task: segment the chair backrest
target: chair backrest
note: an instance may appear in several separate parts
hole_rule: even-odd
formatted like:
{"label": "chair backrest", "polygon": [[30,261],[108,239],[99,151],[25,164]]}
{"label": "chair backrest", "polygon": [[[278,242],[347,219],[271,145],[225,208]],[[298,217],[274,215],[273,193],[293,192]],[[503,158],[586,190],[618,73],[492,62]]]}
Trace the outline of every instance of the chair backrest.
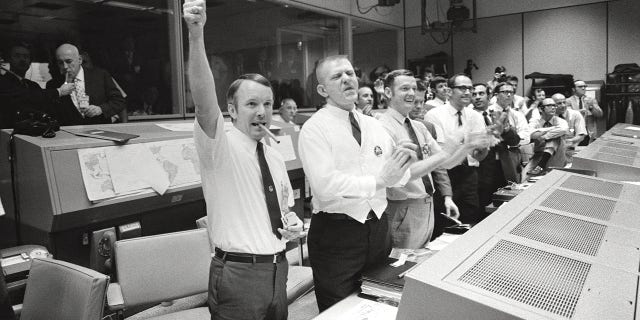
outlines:
{"label": "chair backrest", "polygon": [[20,319],[25,320],[50,319],[81,320],[100,320],[103,314],[106,292],[110,277],[96,271],[67,262],[51,259],[41,259],[37,258],[32,260]]}
{"label": "chair backrest", "polygon": [[186,231],[122,240],[115,242],[115,264],[125,306],[132,306],[149,303],[168,301],[208,291],[209,268],[211,257],[207,231],[203,229],[195,229]]}

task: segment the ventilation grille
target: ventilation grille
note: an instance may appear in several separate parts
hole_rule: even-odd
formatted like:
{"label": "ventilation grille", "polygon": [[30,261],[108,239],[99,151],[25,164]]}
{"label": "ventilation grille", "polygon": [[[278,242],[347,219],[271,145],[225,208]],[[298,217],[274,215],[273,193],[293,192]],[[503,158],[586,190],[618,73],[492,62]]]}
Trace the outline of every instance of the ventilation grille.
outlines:
{"label": "ventilation grille", "polygon": [[614,209],[616,202],[611,200],[589,196],[563,190],[555,190],[540,204],[543,206],[555,209],[562,211],[593,218],[608,221]]}
{"label": "ventilation grille", "polygon": [[635,162],[633,158],[624,157],[611,154],[598,152],[593,157],[594,160],[599,160],[613,163],[627,165],[631,165]]}
{"label": "ventilation grille", "polygon": [[534,210],[521,222],[511,231],[511,234],[559,247],[585,254],[593,256],[597,254],[599,248],[606,230],[606,226],[539,210]]}
{"label": "ventilation grille", "polygon": [[[636,151],[639,151],[640,148],[627,144],[625,144],[608,142],[603,144],[605,146],[621,149]],[[619,142],[623,142],[625,141],[621,141]]]}
{"label": "ventilation grille", "polygon": [[591,265],[587,263],[507,241],[501,240],[492,250],[461,276],[458,280],[488,291],[525,304],[568,318],[572,317]]}
{"label": "ventilation grille", "polygon": [[598,151],[600,152],[612,154],[627,157],[636,157],[637,153],[636,151],[631,150],[627,150],[609,147],[601,147]]}
{"label": "ventilation grille", "polygon": [[577,176],[574,175],[569,177],[566,181],[562,183],[561,187],[568,189],[571,189],[584,192],[596,194],[613,198],[619,198],[622,191],[623,186],[622,184],[609,182]]}

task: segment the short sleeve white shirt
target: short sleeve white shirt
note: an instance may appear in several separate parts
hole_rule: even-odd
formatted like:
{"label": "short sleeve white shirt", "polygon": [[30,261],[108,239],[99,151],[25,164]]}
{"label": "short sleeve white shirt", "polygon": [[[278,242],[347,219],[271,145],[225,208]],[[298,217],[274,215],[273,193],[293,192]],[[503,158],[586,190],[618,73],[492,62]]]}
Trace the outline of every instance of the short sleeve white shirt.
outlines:
{"label": "short sleeve white shirt", "polygon": [[[194,139],[200,162],[203,193],[206,203],[210,238],[212,245],[226,251],[256,254],[273,254],[285,249],[286,240],[277,238],[273,233],[265,199],[260,168],[257,157],[257,142],[234,127],[225,132],[224,121],[221,115],[218,120],[214,139],[208,137],[196,119],[194,131]],[[289,197],[285,202],[289,207],[294,205],[293,193],[283,158],[276,150],[264,144],[265,157],[274,182],[279,202],[283,206],[283,194],[285,190]]]}

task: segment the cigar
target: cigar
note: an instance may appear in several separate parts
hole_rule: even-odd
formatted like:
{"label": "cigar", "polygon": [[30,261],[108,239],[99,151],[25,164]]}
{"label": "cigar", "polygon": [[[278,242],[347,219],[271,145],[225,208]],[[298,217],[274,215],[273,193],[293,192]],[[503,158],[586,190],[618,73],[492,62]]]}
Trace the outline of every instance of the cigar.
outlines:
{"label": "cigar", "polygon": [[259,125],[260,127],[266,131],[267,135],[273,139],[276,143],[280,143],[280,141],[278,140],[276,135],[274,134],[267,128],[264,125],[260,124]]}

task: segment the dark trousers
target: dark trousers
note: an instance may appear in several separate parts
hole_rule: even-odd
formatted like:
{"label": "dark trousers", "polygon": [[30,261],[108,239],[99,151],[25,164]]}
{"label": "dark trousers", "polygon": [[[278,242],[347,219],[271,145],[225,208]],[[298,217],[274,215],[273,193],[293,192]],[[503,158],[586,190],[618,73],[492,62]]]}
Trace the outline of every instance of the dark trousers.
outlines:
{"label": "dark trousers", "polygon": [[481,161],[478,170],[478,185],[479,207],[482,217],[486,217],[485,208],[488,205],[492,202],[493,195],[498,189],[507,185],[507,181],[501,165],[501,160],[495,160],[495,154],[492,150],[483,161]]}
{"label": "dark trousers", "polygon": [[211,262],[209,283],[208,304],[212,319],[221,320],[251,319],[286,320],[288,316],[288,307],[286,291],[286,286],[288,270],[288,264],[286,258],[277,263],[248,263],[225,261],[217,257],[213,257]]}
{"label": "dark trousers", "polygon": [[[15,317],[9,297],[4,277],[4,272],[0,266],[0,320],[14,320]],[[0,254],[0,259],[2,258]]]}
{"label": "dark trousers", "polygon": [[478,182],[478,176],[477,167],[471,167],[465,164],[463,164],[448,170],[448,174],[451,182],[452,192],[452,199],[459,209],[460,213],[460,222],[471,224],[476,224],[482,220],[483,216],[479,209]]}
{"label": "dark trousers", "polygon": [[315,288],[315,293],[319,310],[321,312],[353,293],[359,291],[361,274],[364,269],[387,258],[391,249],[387,217],[386,212],[379,220],[375,218],[368,220],[363,224],[351,219],[336,220],[328,214],[314,214],[312,220],[308,236],[309,259],[312,268]]}

